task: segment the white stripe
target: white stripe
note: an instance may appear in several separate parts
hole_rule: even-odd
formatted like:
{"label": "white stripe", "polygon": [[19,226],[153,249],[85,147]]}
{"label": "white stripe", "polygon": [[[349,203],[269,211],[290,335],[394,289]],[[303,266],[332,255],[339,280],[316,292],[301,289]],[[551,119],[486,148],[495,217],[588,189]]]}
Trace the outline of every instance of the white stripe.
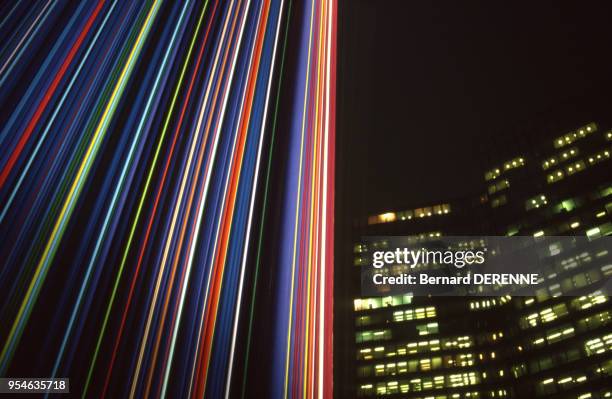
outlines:
{"label": "white stripe", "polygon": [[[43,14],[47,13],[51,11],[51,9],[47,10],[45,9],[51,4],[51,0],[49,0],[41,12],[35,19],[27,30],[23,35],[21,39],[17,44],[5,62],[0,69],[0,74],[1,76],[9,63],[12,63],[12,59],[20,48],[25,40],[27,39],[35,25],[36,25],[38,21],[43,15]],[[2,77],[2,81],[4,81],[5,77]],[[46,15],[45,18],[46,19],[48,15]]]}
{"label": "white stripe", "polygon": [[329,120],[330,112],[329,108],[330,102],[330,70],[331,48],[332,24],[333,23],[332,16],[333,9],[331,5],[333,0],[327,2],[329,8],[328,13],[328,26],[326,68],[326,99],[324,148],[323,179],[323,215],[322,219],[323,227],[322,231],[323,235],[322,241],[321,262],[321,294],[320,311],[319,315],[321,319],[319,327],[319,372],[318,397],[323,399],[324,393],[323,388],[324,384],[323,375],[325,340],[325,302],[330,299],[325,297],[326,260],[326,250],[327,210],[327,192],[328,186],[327,177],[328,175],[327,168],[329,161],[328,147],[329,141]]}
{"label": "white stripe", "polygon": [[[169,363],[165,371],[161,397],[166,397],[168,382],[173,359],[178,332],[178,328],[182,315],[186,290],[193,264],[197,239],[201,223],[203,210],[206,200],[212,174],[212,167],[215,161],[220,133],[223,120],[227,106],[229,90],[225,90],[221,112],[213,146],[211,158],[209,162],[209,166],[206,172],[204,190],[198,209],[196,226],[194,232],[194,238],[190,247],[186,273],[181,290],[181,296],[178,309],[172,336],[169,357]],[[241,25],[238,40],[231,67],[228,82],[232,81],[235,69],[238,54],[243,35],[247,12],[245,11]],[[193,386],[193,373],[196,368],[192,367],[192,373],[189,388],[189,395],[190,397]],[[201,124],[204,114],[202,109],[198,122],[197,130],[201,129]],[[224,31],[224,36],[229,18],[225,21]],[[218,46],[217,58],[222,46]],[[199,341],[194,353],[198,353]],[[202,318],[199,326],[201,332]],[[248,9],[250,0],[245,8]],[[216,58],[215,65],[218,63]],[[227,16],[231,14],[228,11]]]}
{"label": "white stripe", "polygon": [[[154,294],[150,304],[144,335],[141,342],[137,366],[133,378],[130,393],[130,398],[134,397],[136,387],[138,380],[148,336],[155,306],[159,292],[159,288],[162,280],[170,246],[175,227],[179,209],[182,201],[187,180],[193,159],[196,145],[198,141],[197,139],[208,100],[213,79],[218,64],[217,62],[222,46],[218,46],[217,52],[206,90],[204,99],[201,106],[199,120],[190,146],[188,160],[183,174],[179,193],[174,210],[170,230],[167,236],[161,264],[161,269],[158,273]],[[225,36],[228,21],[227,18],[222,37]]]}
{"label": "white stripe", "polygon": [[284,1],[281,2],[275,37],[271,68],[266,95],[266,99],[259,142],[255,173],[255,178],[251,197],[246,237],[245,241],[246,245],[243,255],[241,274],[239,285],[238,298],[236,304],[236,308],[232,340],[230,352],[230,360],[228,376],[226,384],[226,390],[225,397],[229,398],[232,374],[238,323],[240,315],[240,305],[242,298],[243,283],[244,279],[244,274],[249,247],[252,219],[256,189],[258,185],[259,170],[262,146],[269,103],[272,78],[273,79],[278,40],[280,29],[280,24],[282,16]]}

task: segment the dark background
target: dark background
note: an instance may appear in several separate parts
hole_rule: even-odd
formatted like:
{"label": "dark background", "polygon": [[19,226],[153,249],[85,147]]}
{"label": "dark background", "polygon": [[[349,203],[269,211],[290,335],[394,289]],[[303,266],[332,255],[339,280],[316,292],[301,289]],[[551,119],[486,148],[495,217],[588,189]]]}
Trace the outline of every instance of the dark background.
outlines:
{"label": "dark background", "polygon": [[346,208],[355,217],[427,204],[472,193],[481,188],[485,169],[492,167],[486,158],[486,147],[511,141],[513,134],[543,117],[550,120],[550,114],[581,124],[584,113],[610,105],[612,33],[610,25],[611,6],[603,2],[470,2],[400,1],[352,1],[341,3],[339,19],[338,154],[340,161],[338,178],[347,197],[337,206]]}
{"label": "dark background", "polygon": [[352,251],[356,233],[355,221],[366,216],[393,210],[404,210],[476,195],[485,191],[484,172],[505,157],[518,156],[512,144],[524,140],[517,148],[525,148],[524,139],[540,135],[557,136],[592,121],[600,121],[608,127],[612,113],[612,47],[611,6],[604,2],[561,2],[419,1],[339,0],[338,34],[335,256],[334,353],[334,390],[336,398],[349,395],[356,370],[343,362],[354,357],[354,337],[340,333],[353,330]]}

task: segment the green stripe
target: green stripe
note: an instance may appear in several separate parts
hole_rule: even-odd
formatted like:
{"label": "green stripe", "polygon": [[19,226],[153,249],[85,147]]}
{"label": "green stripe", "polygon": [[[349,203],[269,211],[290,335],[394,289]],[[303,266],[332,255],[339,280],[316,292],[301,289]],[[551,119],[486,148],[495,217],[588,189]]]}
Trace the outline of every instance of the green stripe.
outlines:
{"label": "green stripe", "polygon": [[208,5],[208,0],[206,0],[200,15],[197,26],[191,41],[187,55],[183,63],[180,75],[173,94],[170,107],[166,116],[160,137],[158,141],[153,160],[148,172],[146,181],[130,231],[128,241],[122,257],[121,263],[116,277],[114,283],[109,303],[106,309],[101,329],[97,339],[94,354],[88,372],[82,398],[86,397],[97,358],[101,347],[101,343],[107,326],[118,288],[124,269],[138,222],[140,217],[153,175],[169,125],[170,120],[175,107],[176,103],[195,43],[197,37]]}
{"label": "green stripe", "polygon": [[264,195],[262,207],[262,222],[260,226],[257,254],[252,297],[251,299],[249,325],[247,336],[247,345],[245,351],[245,363],[241,397],[245,399],[248,373],[248,367],[254,316],[254,310],[256,298],[257,284],[259,269],[261,263],[262,247],[266,215],[269,188],[272,165],[272,158],[276,134],[278,117],[278,112],[280,104],[280,95],[283,79],[284,66],[288,35],[292,1],[290,0],[287,13],[287,18],[283,42],[283,46],[280,69],[279,84],[277,90],[270,146],[266,176]]}

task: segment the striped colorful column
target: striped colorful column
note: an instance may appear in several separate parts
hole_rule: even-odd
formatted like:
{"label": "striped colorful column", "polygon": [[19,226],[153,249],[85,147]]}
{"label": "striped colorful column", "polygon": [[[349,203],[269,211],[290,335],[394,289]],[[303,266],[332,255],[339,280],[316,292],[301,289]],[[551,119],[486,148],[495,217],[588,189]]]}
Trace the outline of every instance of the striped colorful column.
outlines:
{"label": "striped colorful column", "polygon": [[0,5],[0,121],[0,316],[0,376],[70,377],[72,393],[84,397],[256,397],[332,397],[333,242],[336,36],[336,4],[335,0],[289,1],[134,1],[102,0],[87,2],[48,0],[34,3],[23,0]]}

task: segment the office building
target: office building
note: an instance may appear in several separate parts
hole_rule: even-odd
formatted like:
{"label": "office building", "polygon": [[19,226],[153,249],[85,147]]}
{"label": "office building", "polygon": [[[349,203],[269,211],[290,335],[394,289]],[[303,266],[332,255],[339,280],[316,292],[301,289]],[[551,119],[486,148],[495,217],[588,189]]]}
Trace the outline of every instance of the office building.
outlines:
{"label": "office building", "polygon": [[[612,388],[609,383],[612,372],[612,306],[608,296],[602,294],[601,286],[612,273],[612,249],[597,244],[599,238],[612,235],[612,180],[610,156],[612,149],[612,127],[591,122],[541,137],[518,140],[516,147],[503,149],[511,154],[489,154],[493,161],[484,174],[482,191],[466,199],[447,201],[374,215],[357,223],[354,230],[353,267],[353,346],[346,345],[352,353],[350,372],[354,373],[354,395],[360,397],[373,396],[431,399],[472,398],[520,398],[543,397],[588,399],[612,397]],[[546,259],[550,271],[535,297],[426,297],[407,294],[361,298],[359,286],[360,268],[367,264],[367,245],[386,246],[384,241],[364,243],[362,236],[405,235],[410,240],[432,240],[446,236],[488,235],[503,236],[583,236],[594,244],[592,251],[563,250],[553,253]]]}

